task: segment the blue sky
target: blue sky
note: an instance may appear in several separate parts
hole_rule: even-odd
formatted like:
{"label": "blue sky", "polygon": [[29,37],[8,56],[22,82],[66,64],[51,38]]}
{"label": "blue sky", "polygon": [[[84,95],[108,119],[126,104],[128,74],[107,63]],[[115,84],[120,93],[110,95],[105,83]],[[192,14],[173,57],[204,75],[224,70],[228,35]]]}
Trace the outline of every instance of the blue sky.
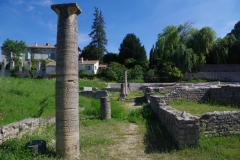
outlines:
{"label": "blue sky", "polygon": [[203,27],[208,26],[212,28],[216,33],[217,37],[223,37],[233,29],[235,24],[240,20],[240,0],[77,0],[73,1],[61,0],[0,0],[0,46],[8,38],[14,40],[22,40],[28,45],[32,45],[36,42],[39,46],[48,43],[53,45],[56,43],[57,23],[57,14],[50,8],[51,4],[55,4],[76,2],[81,7],[82,11],[78,18],[79,40],[79,46],[82,50],[91,40],[88,35],[91,31],[91,28],[93,21],[94,6],[98,7],[102,11],[106,26],[105,30],[107,35],[108,42],[107,49],[109,52],[118,53],[118,50],[123,39],[128,33],[134,33],[145,47],[148,56],[151,46],[156,42],[158,34],[168,25],[179,25],[189,20],[195,22],[194,27],[200,29]]}

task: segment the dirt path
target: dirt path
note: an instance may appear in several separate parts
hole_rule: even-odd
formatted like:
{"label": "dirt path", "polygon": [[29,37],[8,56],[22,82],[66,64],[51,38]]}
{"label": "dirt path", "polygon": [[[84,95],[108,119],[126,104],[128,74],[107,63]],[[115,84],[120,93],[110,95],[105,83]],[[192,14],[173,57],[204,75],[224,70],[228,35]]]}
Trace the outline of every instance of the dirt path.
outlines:
{"label": "dirt path", "polygon": [[[144,152],[145,147],[144,144],[144,134],[142,130],[141,132],[141,127],[138,125],[134,123],[126,123],[120,127],[120,131],[123,135],[121,139],[119,139],[117,144],[111,147],[110,151],[110,155],[111,159],[124,160],[150,160],[150,159]],[[134,103],[130,104],[129,104],[125,107],[132,108],[138,108],[143,106],[134,106]]]}

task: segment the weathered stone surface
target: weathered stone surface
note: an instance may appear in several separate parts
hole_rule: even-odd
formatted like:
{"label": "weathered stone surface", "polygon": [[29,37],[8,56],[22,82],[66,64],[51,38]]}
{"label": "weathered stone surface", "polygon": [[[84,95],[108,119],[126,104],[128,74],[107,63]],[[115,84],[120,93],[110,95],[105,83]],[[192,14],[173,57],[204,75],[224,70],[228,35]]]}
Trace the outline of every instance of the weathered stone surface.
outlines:
{"label": "weathered stone surface", "polygon": [[56,148],[57,154],[63,158],[67,158],[72,159],[79,158],[79,128],[78,107],[79,103],[78,102],[79,97],[78,88],[78,37],[78,27],[77,16],[81,13],[81,9],[79,7],[76,3],[70,3],[66,4],[62,4],[52,5],[51,7],[58,15],[58,25],[57,38],[56,71],[56,140]]}
{"label": "weathered stone surface", "polygon": [[158,116],[161,122],[166,128],[169,133],[180,149],[186,146],[194,146],[198,144],[199,138],[200,128],[198,118],[199,117],[193,116],[187,113],[181,112],[171,107],[166,105],[168,103],[161,99],[157,96],[152,95],[151,97],[150,95],[150,101],[151,107],[153,110]]}
{"label": "weathered stone surface", "polygon": [[111,118],[111,111],[110,98],[108,97],[101,97],[100,100],[100,117],[102,120],[106,119]]}
{"label": "weathered stone surface", "polygon": [[[203,114],[201,118],[200,119],[200,123],[202,123],[203,129],[204,130],[203,134],[207,137],[217,136],[221,136],[230,134],[234,134],[240,126],[239,118],[238,118],[240,114],[240,111],[231,111],[233,112],[228,111],[224,111],[224,112],[211,112]],[[213,133],[215,134],[212,134]]]}
{"label": "weathered stone surface", "polygon": [[0,144],[8,139],[13,138],[21,138],[24,134],[33,132],[35,130],[40,127],[44,127],[51,124],[55,123],[55,117],[48,120],[40,118],[30,118],[22,120],[22,121],[11,123],[7,125],[0,127]]}

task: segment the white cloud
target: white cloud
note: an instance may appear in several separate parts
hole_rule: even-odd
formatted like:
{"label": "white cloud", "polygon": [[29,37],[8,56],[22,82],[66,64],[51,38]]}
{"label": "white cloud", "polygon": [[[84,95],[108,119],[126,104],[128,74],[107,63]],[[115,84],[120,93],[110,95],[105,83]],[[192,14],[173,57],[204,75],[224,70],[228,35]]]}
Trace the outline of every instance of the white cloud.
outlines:
{"label": "white cloud", "polygon": [[233,21],[232,21],[225,23],[223,23],[225,24],[217,29],[216,30],[217,37],[221,37],[222,38],[226,36],[226,34],[230,33],[231,31],[234,27],[234,25],[239,21],[237,20]]}
{"label": "white cloud", "polygon": [[49,5],[53,4],[51,0],[41,0],[35,1],[36,0],[29,2],[36,5],[47,6],[51,6]]}
{"label": "white cloud", "polygon": [[30,11],[34,9],[36,7],[30,6],[28,6],[27,11]]}
{"label": "white cloud", "polygon": [[22,0],[9,0],[10,3],[16,5],[24,3],[24,1]]}
{"label": "white cloud", "polygon": [[46,22],[39,20],[38,23],[49,28],[51,30],[52,30],[56,32],[57,26],[57,24],[52,22],[53,21]]}

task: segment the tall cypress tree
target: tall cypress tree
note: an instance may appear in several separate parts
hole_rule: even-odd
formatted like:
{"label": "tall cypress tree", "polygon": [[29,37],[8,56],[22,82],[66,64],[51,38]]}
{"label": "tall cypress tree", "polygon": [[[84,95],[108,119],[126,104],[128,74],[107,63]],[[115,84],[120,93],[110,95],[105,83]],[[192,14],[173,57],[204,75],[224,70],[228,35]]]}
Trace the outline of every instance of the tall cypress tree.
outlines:
{"label": "tall cypress tree", "polygon": [[96,55],[93,57],[98,57],[98,59],[99,59],[101,63],[103,58],[104,52],[106,52],[107,51],[105,47],[106,46],[108,41],[106,37],[106,33],[104,29],[105,27],[105,23],[103,17],[102,11],[100,10],[96,7],[94,7],[95,9],[94,17],[95,17],[93,22],[92,29],[91,33],[88,35],[92,38],[92,42],[91,40],[90,45],[94,48],[92,53]]}

